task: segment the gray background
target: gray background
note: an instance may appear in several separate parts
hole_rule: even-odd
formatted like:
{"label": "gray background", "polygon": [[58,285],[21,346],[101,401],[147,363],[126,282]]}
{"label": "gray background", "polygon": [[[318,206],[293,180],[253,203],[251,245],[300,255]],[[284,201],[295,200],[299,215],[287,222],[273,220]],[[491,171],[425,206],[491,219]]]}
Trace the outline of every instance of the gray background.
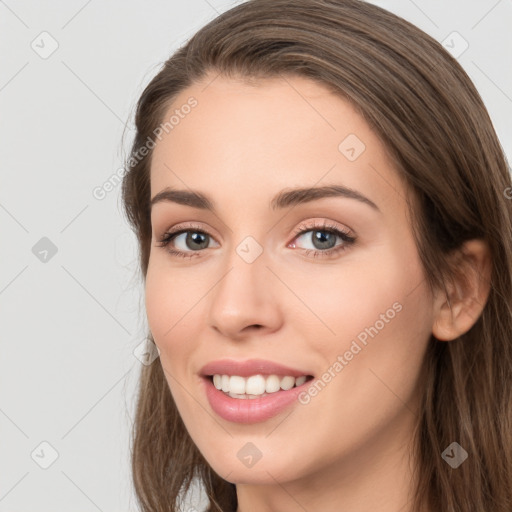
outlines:
{"label": "gray background", "polygon": [[[0,314],[2,330],[0,358],[0,511],[136,511],[130,477],[128,436],[133,414],[134,392],[141,364],[136,352],[146,335],[143,289],[137,273],[135,240],[122,215],[118,185],[100,201],[92,193],[119,169],[132,135],[132,115],[136,100],[163,60],[205,23],[234,4],[214,0],[160,1],[151,2],[82,0],[41,2],[0,0],[1,67],[0,72],[0,153],[1,157],[0,222],[2,233],[0,276]],[[452,51],[463,51],[464,39],[470,46],[458,58],[482,94],[510,162],[512,150],[512,0],[382,0],[373,2],[404,17],[442,42],[456,30]],[[48,56],[53,44],[59,47]]]}

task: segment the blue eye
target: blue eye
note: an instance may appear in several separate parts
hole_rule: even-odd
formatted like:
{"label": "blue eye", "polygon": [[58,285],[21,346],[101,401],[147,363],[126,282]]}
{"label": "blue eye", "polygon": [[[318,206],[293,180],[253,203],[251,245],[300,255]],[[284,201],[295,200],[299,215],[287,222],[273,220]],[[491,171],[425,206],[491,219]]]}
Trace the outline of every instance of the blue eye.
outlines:
{"label": "blue eye", "polygon": [[[356,238],[345,231],[333,225],[329,225],[325,222],[321,225],[300,225],[294,236],[294,241],[311,232],[309,239],[313,245],[313,249],[304,248],[305,255],[313,254],[314,257],[319,257],[330,256],[341,251],[345,250],[356,241]],[[173,256],[188,258],[200,256],[203,249],[208,248],[209,244],[213,239],[208,233],[196,226],[189,226],[179,230],[164,233],[157,245],[159,247],[167,247],[167,251]],[[186,246],[181,249],[176,249],[174,245],[181,235],[185,235],[181,242]],[[341,239],[341,243],[336,244],[337,239]],[[296,243],[292,242],[292,247],[296,247]]]}
{"label": "blue eye", "polygon": [[[355,241],[355,238],[344,231],[331,227],[329,228],[319,228],[302,230],[296,238],[297,240],[303,238],[310,241],[312,248],[304,248],[307,256],[312,252],[316,256],[330,255],[345,249]],[[337,239],[341,239],[341,243],[336,243]],[[293,245],[296,246],[295,242]],[[310,234],[306,236],[309,232]]]}
{"label": "blue eye", "polygon": [[[168,245],[167,251],[174,256],[189,257],[197,256],[199,254],[195,254],[208,247],[208,242],[212,239],[210,235],[201,229],[190,226],[189,227],[176,231],[164,233],[158,245],[160,247],[167,247]],[[171,242],[173,242],[182,235],[186,235],[184,241],[187,247],[192,248],[190,251],[182,250],[177,250],[170,246]]]}

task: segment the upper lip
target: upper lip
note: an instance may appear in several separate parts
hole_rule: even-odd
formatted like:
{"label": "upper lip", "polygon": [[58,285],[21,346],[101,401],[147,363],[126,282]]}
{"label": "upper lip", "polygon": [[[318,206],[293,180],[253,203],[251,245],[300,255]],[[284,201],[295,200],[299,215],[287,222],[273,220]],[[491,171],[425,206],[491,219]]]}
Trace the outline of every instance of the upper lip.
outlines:
{"label": "upper lip", "polygon": [[203,366],[200,371],[201,375],[205,376],[209,376],[217,374],[222,375],[237,375],[243,377],[247,377],[258,374],[265,375],[274,375],[298,377],[311,375],[309,372],[296,369],[271,361],[260,359],[239,360],[229,359],[223,359],[210,362]]}

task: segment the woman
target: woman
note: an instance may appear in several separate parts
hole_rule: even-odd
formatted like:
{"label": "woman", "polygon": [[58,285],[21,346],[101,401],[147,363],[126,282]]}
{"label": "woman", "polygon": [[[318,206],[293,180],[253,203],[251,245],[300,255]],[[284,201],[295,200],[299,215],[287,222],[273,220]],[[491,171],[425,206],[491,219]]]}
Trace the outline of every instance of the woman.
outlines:
{"label": "woman", "polygon": [[205,487],[210,511],[343,511],[510,512],[512,501],[512,295],[511,183],[504,154],[481,98],[463,69],[436,41],[406,21],[378,7],[355,0],[252,0],[226,12],[203,28],[168,60],[144,91],[137,105],[135,136],[123,185],[124,209],[138,237],[150,335],[161,357],[142,371],[133,438],[133,479],[143,511],[174,511],[195,477]]}

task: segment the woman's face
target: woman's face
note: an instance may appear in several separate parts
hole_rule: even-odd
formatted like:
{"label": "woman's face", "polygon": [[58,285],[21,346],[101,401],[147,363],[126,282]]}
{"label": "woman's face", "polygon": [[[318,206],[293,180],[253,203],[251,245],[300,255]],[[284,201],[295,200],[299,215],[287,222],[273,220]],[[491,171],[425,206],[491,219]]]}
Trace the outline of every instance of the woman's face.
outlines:
{"label": "woman's face", "polygon": [[[355,475],[367,464],[392,463],[404,454],[416,416],[415,390],[420,367],[433,326],[433,308],[413,237],[405,200],[406,190],[377,136],[350,104],[306,78],[267,79],[254,86],[211,75],[200,84],[192,85],[178,96],[163,121],[175,116],[155,145],[151,169],[151,198],[168,188],[181,193],[153,202],[151,217],[153,236],[145,289],[148,319],[172,395],[190,436],[214,470],[225,479],[237,483],[292,482],[328,473],[334,478],[347,471]],[[226,391],[233,393],[267,394],[258,398],[232,398]],[[166,233],[187,230],[167,240],[168,246],[160,246]],[[194,199],[192,191],[206,197],[208,204]],[[291,192],[295,189],[313,189],[303,193]]]}

